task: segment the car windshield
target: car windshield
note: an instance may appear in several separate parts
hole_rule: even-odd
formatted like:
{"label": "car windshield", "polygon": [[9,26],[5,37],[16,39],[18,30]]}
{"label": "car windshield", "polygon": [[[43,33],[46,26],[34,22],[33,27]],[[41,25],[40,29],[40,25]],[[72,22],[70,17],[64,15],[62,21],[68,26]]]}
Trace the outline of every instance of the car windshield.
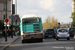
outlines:
{"label": "car windshield", "polygon": [[75,31],[75,28],[71,28],[70,31]]}
{"label": "car windshield", "polygon": [[49,29],[46,31],[55,31],[53,29]]}
{"label": "car windshield", "polygon": [[40,21],[36,18],[26,18],[24,19],[23,20],[23,24],[32,23],[36,23]]}
{"label": "car windshield", "polygon": [[54,29],[44,29],[43,33],[44,32],[54,32]]}
{"label": "car windshield", "polygon": [[53,29],[48,29],[47,32],[54,31]]}
{"label": "car windshield", "polygon": [[59,32],[68,32],[67,29],[61,29],[59,30],[57,31]]}

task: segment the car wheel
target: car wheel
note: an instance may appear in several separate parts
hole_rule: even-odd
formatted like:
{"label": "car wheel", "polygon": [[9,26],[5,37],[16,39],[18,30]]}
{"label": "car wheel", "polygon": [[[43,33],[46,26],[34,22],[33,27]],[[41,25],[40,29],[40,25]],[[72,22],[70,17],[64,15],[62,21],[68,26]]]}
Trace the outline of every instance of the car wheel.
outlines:
{"label": "car wheel", "polygon": [[55,39],[58,40],[58,38]]}
{"label": "car wheel", "polygon": [[40,42],[43,42],[43,39],[40,39]]}
{"label": "car wheel", "polygon": [[26,43],[28,41],[22,40],[22,43]]}
{"label": "car wheel", "polygon": [[56,39],[54,35],[53,37],[55,39]]}
{"label": "car wheel", "polygon": [[67,38],[67,40],[70,40],[70,38]]}
{"label": "car wheel", "polygon": [[46,36],[43,38],[46,39]]}
{"label": "car wheel", "polygon": [[2,37],[1,35],[0,38]]}

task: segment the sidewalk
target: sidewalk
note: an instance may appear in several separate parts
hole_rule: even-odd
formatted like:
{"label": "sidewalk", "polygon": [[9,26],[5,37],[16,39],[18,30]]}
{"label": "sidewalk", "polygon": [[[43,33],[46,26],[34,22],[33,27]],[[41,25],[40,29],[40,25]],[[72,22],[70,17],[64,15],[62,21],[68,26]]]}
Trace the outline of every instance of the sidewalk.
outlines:
{"label": "sidewalk", "polygon": [[0,50],[4,50],[6,48],[16,40],[20,37],[18,36],[13,36],[13,38],[9,37],[7,37],[7,42],[5,42],[5,38],[4,37],[0,38]]}

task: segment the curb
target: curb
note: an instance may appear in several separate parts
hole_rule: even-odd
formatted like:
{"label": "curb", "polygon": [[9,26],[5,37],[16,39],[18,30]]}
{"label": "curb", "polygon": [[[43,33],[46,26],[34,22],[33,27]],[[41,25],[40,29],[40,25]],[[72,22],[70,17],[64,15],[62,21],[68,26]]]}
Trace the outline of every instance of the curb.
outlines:
{"label": "curb", "polygon": [[21,36],[19,36],[9,44],[4,46],[1,50],[5,50],[7,48],[19,38]]}

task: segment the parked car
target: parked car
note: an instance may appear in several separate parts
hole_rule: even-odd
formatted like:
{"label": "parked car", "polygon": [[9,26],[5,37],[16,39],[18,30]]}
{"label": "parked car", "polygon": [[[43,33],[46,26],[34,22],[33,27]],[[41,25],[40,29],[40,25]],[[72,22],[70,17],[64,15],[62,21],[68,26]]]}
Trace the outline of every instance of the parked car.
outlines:
{"label": "parked car", "polygon": [[67,29],[58,29],[57,31],[56,40],[60,39],[64,39],[67,38],[65,39],[70,40],[70,35]]}
{"label": "parked car", "polygon": [[4,36],[3,35],[2,31],[0,29],[0,37]]}
{"label": "parked car", "polygon": [[44,29],[43,32],[44,39],[48,38],[49,37],[55,38],[55,30],[52,28],[47,28],[49,29]]}
{"label": "parked car", "polygon": [[75,33],[75,27],[70,27],[72,28],[68,28],[68,29],[70,36],[70,37],[74,37]]}
{"label": "parked car", "polygon": [[54,29],[57,34],[57,29],[58,31],[57,27],[56,29]]}

